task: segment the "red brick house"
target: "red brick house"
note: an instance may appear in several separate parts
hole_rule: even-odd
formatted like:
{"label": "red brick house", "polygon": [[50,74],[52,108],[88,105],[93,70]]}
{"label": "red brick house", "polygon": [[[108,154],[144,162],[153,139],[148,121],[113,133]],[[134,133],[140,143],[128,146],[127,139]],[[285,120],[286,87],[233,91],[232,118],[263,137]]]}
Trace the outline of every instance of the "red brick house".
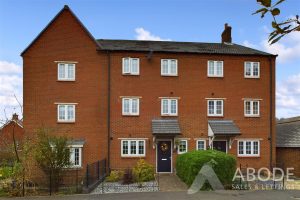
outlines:
{"label": "red brick house", "polygon": [[75,146],[77,167],[84,167],[89,163],[106,158],[111,169],[132,167],[140,157],[155,165],[158,172],[173,172],[176,156],[189,150],[214,148],[237,156],[238,163],[255,167],[270,167],[275,161],[275,55],[231,43],[231,28],[226,23],[221,43],[172,42],[162,41],[104,40],[96,40],[72,12],[66,5],[27,48],[22,52],[24,72],[24,127],[29,134],[42,125],[58,128],[54,134],[66,134],[75,139],[82,139],[80,145]]}

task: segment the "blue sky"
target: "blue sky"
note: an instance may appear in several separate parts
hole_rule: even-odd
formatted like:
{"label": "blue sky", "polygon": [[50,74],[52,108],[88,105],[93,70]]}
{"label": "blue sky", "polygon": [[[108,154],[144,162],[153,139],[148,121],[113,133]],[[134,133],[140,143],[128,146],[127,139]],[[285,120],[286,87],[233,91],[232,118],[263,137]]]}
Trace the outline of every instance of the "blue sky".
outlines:
{"label": "blue sky", "polygon": [[[233,28],[233,42],[273,53],[279,54],[277,65],[277,117],[287,117],[300,115],[300,33],[293,34],[285,38],[279,43],[270,47],[266,42],[270,29],[271,18],[268,16],[262,20],[258,15],[250,15],[260,7],[255,0],[157,0],[112,0],[108,1],[94,0],[33,0],[29,1],[5,0],[0,0],[0,118],[3,117],[3,108],[9,116],[15,110],[19,112],[17,103],[14,99],[13,93],[22,101],[22,60],[20,56],[21,51],[31,42],[65,4],[67,3],[95,38],[128,39],[144,39],[209,42],[220,42],[220,35],[224,27],[224,23],[228,22]],[[288,0],[280,6],[282,19],[299,14],[300,0]]]}

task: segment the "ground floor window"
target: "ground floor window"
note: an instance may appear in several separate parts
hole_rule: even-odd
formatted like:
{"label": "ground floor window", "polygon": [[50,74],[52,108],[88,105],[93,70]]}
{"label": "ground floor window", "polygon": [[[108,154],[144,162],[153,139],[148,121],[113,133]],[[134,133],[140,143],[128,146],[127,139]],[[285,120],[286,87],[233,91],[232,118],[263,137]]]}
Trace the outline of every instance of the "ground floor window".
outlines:
{"label": "ground floor window", "polygon": [[187,151],[188,146],[186,145],[188,145],[187,140],[179,140],[178,149],[178,154],[186,153]]}
{"label": "ground floor window", "polygon": [[70,147],[70,160],[73,168],[74,167],[81,167],[82,165],[82,148],[78,147]]}
{"label": "ground floor window", "polygon": [[206,150],[206,141],[204,140],[197,140],[196,144],[197,150]]}
{"label": "ground floor window", "polygon": [[145,156],[145,140],[122,140],[121,143],[121,155],[122,157],[137,156]]}
{"label": "ground floor window", "polygon": [[238,156],[259,156],[260,152],[260,142],[257,140],[243,140],[245,141],[240,140],[239,142],[238,140]]}

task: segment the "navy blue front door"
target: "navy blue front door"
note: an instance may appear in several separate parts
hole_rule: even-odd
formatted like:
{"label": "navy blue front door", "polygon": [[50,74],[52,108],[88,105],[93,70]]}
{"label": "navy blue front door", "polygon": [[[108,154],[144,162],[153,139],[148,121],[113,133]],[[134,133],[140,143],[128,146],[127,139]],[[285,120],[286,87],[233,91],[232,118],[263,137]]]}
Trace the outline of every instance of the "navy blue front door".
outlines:
{"label": "navy blue front door", "polygon": [[171,166],[172,158],[171,154],[172,152],[171,141],[158,141],[157,148],[157,172],[171,172]]}

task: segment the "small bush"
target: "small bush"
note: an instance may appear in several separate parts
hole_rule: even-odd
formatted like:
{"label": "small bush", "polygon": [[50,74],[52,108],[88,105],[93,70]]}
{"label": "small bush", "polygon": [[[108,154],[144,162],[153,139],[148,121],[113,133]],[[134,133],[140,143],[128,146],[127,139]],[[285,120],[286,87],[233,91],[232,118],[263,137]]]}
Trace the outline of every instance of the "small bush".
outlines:
{"label": "small bush", "polygon": [[110,174],[106,179],[107,182],[116,182],[120,181],[123,177],[124,175],[124,171],[112,170]]}
{"label": "small bush", "polygon": [[133,169],[133,176],[135,181],[139,183],[154,180],[154,167],[150,164],[147,163],[144,159],[140,159],[137,163],[137,164]]}
{"label": "small bush", "polygon": [[13,174],[13,168],[11,167],[0,167],[0,180],[3,179],[5,179],[11,177]]}
{"label": "small bush", "polygon": [[[223,185],[226,187],[230,186],[236,169],[236,158],[231,155],[227,154],[223,152],[213,150],[199,151],[195,150],[178,156],[176,162],[176,169],[178,177],[189,186],[192,184],[195,178],[204,164],[209,163],[213,163],[212,167]],[[214,162],[210,161],[214,160]]]}

